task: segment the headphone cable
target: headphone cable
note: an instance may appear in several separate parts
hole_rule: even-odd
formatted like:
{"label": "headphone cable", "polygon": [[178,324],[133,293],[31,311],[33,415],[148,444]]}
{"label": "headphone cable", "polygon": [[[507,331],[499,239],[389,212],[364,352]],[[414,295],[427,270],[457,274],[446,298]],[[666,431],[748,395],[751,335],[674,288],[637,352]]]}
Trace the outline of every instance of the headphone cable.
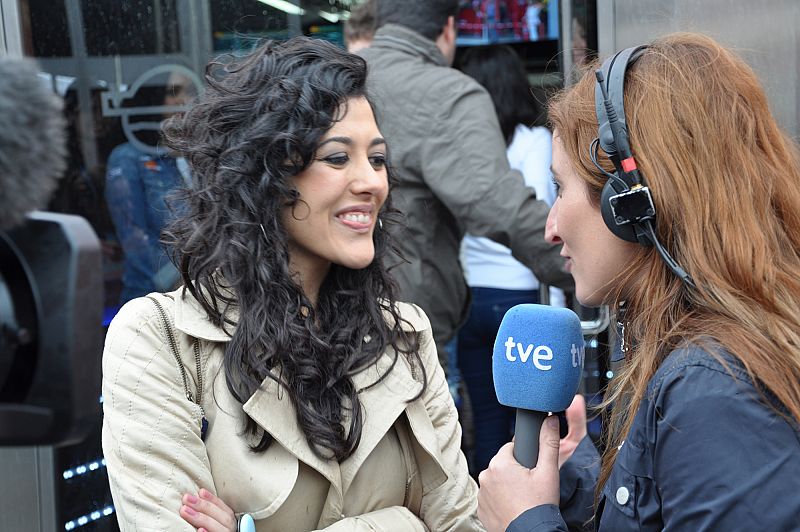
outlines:
{"label": "headphone cable", "polygon": [[646,228],[648,235],[657,251],[671,271],[687,285],[696,290],[696,286],[692,278],[677,262],[661,244],[657,237],[651,220],[646,220],[641,224]]}

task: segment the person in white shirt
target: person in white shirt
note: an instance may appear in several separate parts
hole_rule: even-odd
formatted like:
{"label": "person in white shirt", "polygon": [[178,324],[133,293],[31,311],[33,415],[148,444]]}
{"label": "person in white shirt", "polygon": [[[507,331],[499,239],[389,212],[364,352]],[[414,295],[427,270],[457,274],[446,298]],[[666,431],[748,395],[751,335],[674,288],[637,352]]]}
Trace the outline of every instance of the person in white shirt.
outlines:
{"label": "person in white shirt", "polygon": [[[504,444],[510,441],[515,411],[497,403],[491,376],[491,356],[494,339],[504,313],[512,306],[523,303],[538,303],[540,283],[532,271],[514,258],[508,248],[488,239],[467,234],[462,243],[462,259],[466,277],[472,296],[472,304],[468,320],[459,331],[457,364],[471,401],[475,434],[475,443],[471,471],[474,476],[487,467],[489,461]],[[510,166],[523,174],[527,186],[535,189],[537,198],[552,205],[555,199],[555,190],[550,172],[552,136],[547,128],[529,126],[537,120],[539,112],[520,59],[510,46],[493,45],[470,48],[462,59],[461,70],[484,86],[492,98],[507,145],[507,154]],[[561,290],[551,289],[551,304],[564,306],[564,295]]]}

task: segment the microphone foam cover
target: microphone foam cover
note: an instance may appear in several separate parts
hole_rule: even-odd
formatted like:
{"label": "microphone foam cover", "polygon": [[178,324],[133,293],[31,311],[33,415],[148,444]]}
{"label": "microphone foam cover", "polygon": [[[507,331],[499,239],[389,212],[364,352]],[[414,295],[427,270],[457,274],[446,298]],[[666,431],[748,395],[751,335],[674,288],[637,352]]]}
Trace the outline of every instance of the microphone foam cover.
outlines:
{"label": "microphone foam cover", "polygon": [[579,318],[574,312],[568,309],[534,304],[523,304],[512,307],[503,317],[494,345],[492,365],[495,390],[499,402],[506,406],[542,412],[558,412],[566,409],[570,404],[578,388],[583,370],[585,348]]}
{"label": "microphone foam cover", "polygon": [[66,167],[66,139],[65,120],[62,110],[62,100],[39,78],[37,65],[29,60],[0,56],[0,230],[8,230],[23,222],[26,213],[32,210],[45,208],[49,199]]}

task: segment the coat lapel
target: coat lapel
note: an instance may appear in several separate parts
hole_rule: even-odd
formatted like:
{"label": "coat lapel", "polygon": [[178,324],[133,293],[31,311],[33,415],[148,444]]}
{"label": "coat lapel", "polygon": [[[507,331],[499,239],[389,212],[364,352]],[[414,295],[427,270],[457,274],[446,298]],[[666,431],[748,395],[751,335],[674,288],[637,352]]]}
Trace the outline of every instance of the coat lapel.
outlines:
{"label": "coat lapel", "polygon": [[[408,401],[418,393],[422,384],[414,380],[407,363],[400,357],[394,367],[380,383],[374,384],[391,366],[394,353],[390,350],[371,366],[353,377],[363,409],[364,417],[361,440],[354,454],[340,464],[335,461],[321,459],[313,452],[297,422],[295,409],[284,390],[271,378],[265,379],[261,386],[244,405],[243,410],[282,446],[300,460],[316,470],[332,483],[341,497],[346,492],[360,467],[408,405]],[[344,421],[349,424],[349,417]]]}
{"label": "coat lapel", "polygon": [[[364,462],[393,425],[422,387],[422,383],[414,379],[404,355],[400,354],[396,355],[393,349],[389,349],[376,363],[352,378],[358,391],[364,414],[361,440],[354,454],[341,464],[343,491],[346,492]],[[397,360],[393,368],[389,371],[395,356]],[[382,381],[376,384],[381,375],[386,375]]]}
{"label": "coat lapel", "polygon": [[[274,379],[267,377],[243,406],[243,410],[279,444],[298,459],[317,471],[329,481],[339,497],[343,497],[361,466],[402,413],[409,407],[413,409],[417,402],[407,402],[419,393],[422,385],[412,374],[410,364],[404,355],[389,348],[376,362],[353,377],[354,384],[359,393],[364,415],[361,440],[354,454],[340,465],[337,461],[320,459],[312,450],[297,422],[295,409],[286,393]],[[226,342],[231,339],[228,334],[208,321],[205,312],[197,301],[188,293],[184,298],[180,289],[167,295],[174,300],[175,327],[192,336],[214,342]],[[402,313],[410,323],[402,322],[401,327],[407,331],[414,330],[418,333],[429,326],[416,311],[401,303],[403,309]],[[237,322],[238,313],[232,308],[227,317]],[[433,442],[423,442],[424,447],[431,446]],[[425,418],[424,407],[419,405]],[[349,423],[349,417],[345,417],[345,423]],[[383,381],[375,384],[384,375]]]}
{"label": "coat lapel", "polygon": [[338,462],[331,460],[324,460],[320,458],[313,452],[297,422],[296,411],[287,394],[274,380],[268,377],[264,380],[259,388],[244,405],[243,409],[254,421],[271,435],[282,446],[297,458],[322,474],[337,490],[341,490],[341,477]]}

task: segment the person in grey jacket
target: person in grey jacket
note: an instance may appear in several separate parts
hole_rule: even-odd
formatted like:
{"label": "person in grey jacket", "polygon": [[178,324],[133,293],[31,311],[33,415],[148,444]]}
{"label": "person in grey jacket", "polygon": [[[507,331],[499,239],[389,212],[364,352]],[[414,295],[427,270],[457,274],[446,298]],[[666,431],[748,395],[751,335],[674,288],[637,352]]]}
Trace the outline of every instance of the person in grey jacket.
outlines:
{"label": "person in grey jacket", "polygon": [[544,229],[549,206],[536,198],[535,191],[525,186],[521,173],[509,168],[504,140],[490,96],[475,80],[450,67],[454,58],[456,33],[454,17],[458,9],[458,0],[406,0],[402,2],[379,0],[377,4],[378,29],[372,45],[359,53],[369,62],[368,86],[375,100],[377,120],[390,148],[390,162],[397,171],[399,182],[393,193],[399,208],[407,217],[407,234],[399,240],[406,262],[392,271],[401,288],[401,297],[422,307],[430,318],[440,356],[444,347],[467,317],[469,295],[459,260],[459,246],[464,233],[487,237],[509,247],[516,258],[529,267],[543,283],[565,287],[571,284],[556,248],[544,240]]}
{"label": "person in grey jacket", "polygon": [[[604,406],[612,406],[604,455],[597,486],[598,502],[592,528],[601,531],[800,531],[800,299],[800,149],[777,125],[755,74],[743,61],[708,37],[687,33],[664,36],[647,46],[623,51],[603,66],[604,77],[588,71],[581,81],[552,102],[549,115],[554,125],[553,169],[559,193],[548,220],[547,239],[560,245],[575,280],[577,299],[587,306],[608,304],[620,307],[622,367],[611,383]],[[513,461],[513,444],[503,447],[480,477],[479,517],[490,532],[567,531],[559,508],[558,429],[546,422],[541,434],[538,464],[531,471]],[[599,125],[607,115],[603,101],[615,103],[615,113],[626,118],[631,153],[626,153],[620,130],[599,140],[604,151],[596,150]],[[640,218],[635,209],[621,210],[623,199],[650,193],[656,218]],[[624,238],[625,216],[647,231],[654,248]],[[599,78],[607,79],[607,98],[596,98]],[[603,218],[615,204],[616,216]],[[625,179],[628,190],[615,189]]]}

